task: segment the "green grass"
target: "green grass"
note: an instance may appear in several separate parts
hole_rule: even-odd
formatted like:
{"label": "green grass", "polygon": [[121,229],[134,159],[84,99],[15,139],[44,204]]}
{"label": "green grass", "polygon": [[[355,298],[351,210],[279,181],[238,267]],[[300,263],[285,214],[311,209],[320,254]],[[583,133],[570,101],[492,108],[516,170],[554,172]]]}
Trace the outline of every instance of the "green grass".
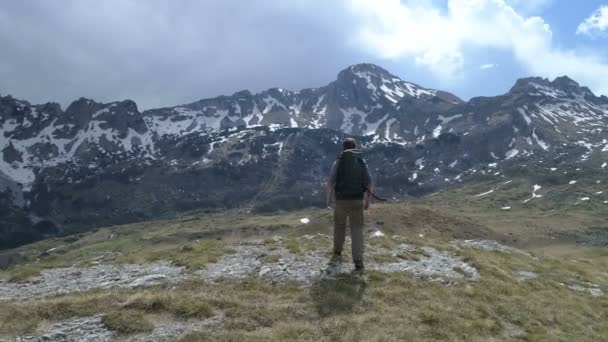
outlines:
{"label": "green grass", "polygon": [[4,273],[6,279],[11,282],[20,282],[29,280],[36,277],[40,276],[43,267],[39,265],[35,264],[30,264],[18,267],[14,267],[8,270]]}
{"label": "green grass", "polygon": [[220,257],[226,254],[235,252],[226,246],[224,242],[220,240],[204,240],[199,242],[190,243],[177,247],[170,246],[165,248],[137,251],[129,253],[120,258],[119,261],[133,263],[140,263],[163,260],[169,261],[178,266],[183,266],[192,269],[204,269],[207,264],[217,262]]}

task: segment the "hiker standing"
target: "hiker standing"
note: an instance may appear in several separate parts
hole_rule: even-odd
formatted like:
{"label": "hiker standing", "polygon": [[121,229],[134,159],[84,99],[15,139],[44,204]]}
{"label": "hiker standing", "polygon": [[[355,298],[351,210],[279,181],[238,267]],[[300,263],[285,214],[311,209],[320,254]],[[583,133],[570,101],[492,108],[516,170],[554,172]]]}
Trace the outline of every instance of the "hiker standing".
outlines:
{"label": "hiker standing", "polygon": [[344,244],[347,218],[350,226],[352,246],[352,256],[356,271],[361,271],[364,267],[363,259],[364,249],[364,210],[369,209],[372,189],[372,179],[367,164],[363,158],[361,151],[356,150],[356,143],[354,139],[348,138],[343,141],[343,150],[340,156],[333,164],[327,188],[327,205],[334,208],[334,241],[333,252],[334,258],[341,261],[341,255]]}

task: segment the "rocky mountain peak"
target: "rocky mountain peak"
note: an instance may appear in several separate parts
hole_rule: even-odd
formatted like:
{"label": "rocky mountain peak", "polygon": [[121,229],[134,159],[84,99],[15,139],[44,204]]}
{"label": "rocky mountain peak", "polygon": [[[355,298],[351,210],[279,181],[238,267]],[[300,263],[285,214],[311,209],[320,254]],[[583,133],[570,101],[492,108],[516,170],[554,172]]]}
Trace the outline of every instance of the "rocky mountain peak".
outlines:
{"label": "rocky mountain peak", "polygon": [[578,83],[567,76],[560,76],[551,81],[547,78],[533,77],[518,79],[509,92],[511,94],[522,94],[535,96],[542,95],[556,98],[559,97],[571,97],[577,95],[596,97],[590,90],[589,88],[580,86]]}
{"label": "rocky mountain peak", "polygon": [[339,72],[338,76],[338,80],[346,78],[346,79],[350,80],[354,77],[365,78],[371,77],[380,78],[397,78],[386,70],[374,64],[368,63],[361,63],[359,64],[354,64]]}
{"label": "rocky mountain peak", "polygon": [[556,78],[551,82],[554,86],[561,87],[580,87],[579,83],[578,83],[572,79],[565,75],[564,76],[560,76]]}
{"label": "rocky mountain peak", "polygon": [[551,83],[548,79],[540,77],[527,77],[525,78],[521,78],[516,80],[515,84],[513,86],[509,91],[509,93],[524,93],[533,90],[536,86],[541,85],[550,87]]}
{"label": "rocky mountain peak", "polygon": [[87,124],[91,119],[94,113],[95,113],[103,108],[103,104],[99,103],[87,98],[82,97],[77,100],[72,102],[67,108],[62,119],[59,123],[63,124],[63,123],[67,124],[70,123],[76,125],[77,127],[81,127]]}
{"label": "rocky mountain peak", "polygon": [[10,95],[0,96],[0,123],[11,118],[17,119],[24,116],[26,112],[31,105],[26,101],[16,99]]}
{"label": "rocky mountain peak", "polygon": [[236,98],[250,98],[253,96],[251,92],[250,91],[245,89],[234,93],[232,96]]}

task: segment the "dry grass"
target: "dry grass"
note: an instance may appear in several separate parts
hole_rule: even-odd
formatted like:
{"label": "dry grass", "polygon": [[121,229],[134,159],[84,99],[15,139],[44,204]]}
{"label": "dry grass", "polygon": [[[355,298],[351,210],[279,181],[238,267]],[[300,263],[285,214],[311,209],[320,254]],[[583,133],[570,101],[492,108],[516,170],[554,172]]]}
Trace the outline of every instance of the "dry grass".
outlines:
{"label": "dry grass", "polygon": [[[348,276],[320,280],[307,287],[295,285],[274,285],[255,279],[238,282],[227,282],[216,284],[184,283],[172,288],[162,286],[140,290],[128,289],[84,293],[32,301],[4,303],[0,309],[0,335],[32,333],[42,322],[96,314],[107,314],[106,322],[115,330],[125,334],[134,333],[139,325],[148,329],[146,315],[168,314],[178,319],[205,319],[219,314],[224,317],[220,325],[203,332],[194,332],[182,337],[183,341],[209,340],[214,341],[284,341],[338,341],[355,340],[378,341],[411,340],[442,341],[465,341],[510,340],[553,341],[557,340],[598,341],[608,336],[608,329],[603,319],[608,313],[608,297],[595,298],[585,293],[573,291],[560,284],[573,281],[592,282],[608,290],[608,253],[600,249],[591,249],[571,255],[566,259],[543,258],[536,260],[525,255],[473,250],[461,250],[468,260],[480,270],[481,280],[447,286],[403,274],[368,272],[366,277]],[[524,282],[517,280],[517,270],[538,272],[542,277]]]}
{"label": "dry grass", "polygon": [[[526,245],[525,240],[545,245],[553,234],[569,232],[568,227],[576,227],[576,232],[599,224],[595,212],[571,210],[557,213],[537,208],[515,208],[509,213],[496,208],[503,200],[516,199],[526,193],[528,184],[514,184],[488,203],[471,199],[471,195],[487,190],[482,183],[477,188],[444,193],[417,203],[376,205],[367,216],[367,228],[382,230],[388,237],[368,240],[374,248],[391,249],[401,243],[430,246],[460,254],[480,271],[481,280],[447,286],[403,274],[367,273],[365,279],[348,276],[318,281],[307,288],[293,284],[273,285],[256,279],[208,284],[195,282],[141,289],[118,289],[66,295],[54,298],[0,303],[0,335],[32,334],[44,324],[73,317],[106,314],[108,324],[123,334],[135,333],[132,324],[149,321],[149,315],[167,315],[177,320],[204,320],[217,315],[223,317],[221,324],[203,332],[194,332],[181,337],[183,341],[351,341],[513,341],[603,341],[608,335],[608,325],[604,324],[608,311],[608,296],[594,298],[587,293],[572,291],[562,284],[592,282],[608,293],[608,253],[606,248],[560,248],[559,253],[545,246],[539,259],[517,254],[460,249],[445,243],[455,238],[490,238]],[[60,254],[41,257],[40,261],[16,266],[2,273],[3,277],[18,281],[37,275],[41,269],[75,264],[86,265],[103,255],[109,255],[101,262],[143,262],[165,260],[194,269],[199,269],[232,251],[227,246],[250,236],[265,239],[268,248],[284,247],[296,254],[318,249],[330,251],[331,241],[301,239],[301,234],[331,233],[331,217],[327,211],[305,210],[282,215],[254,216],[239,212],[202,216],[196,214],[176,220],[157,221],[102,229],[80,236],[77,240],[53,239],[22,247],[19,251],[34,258],[50,248],[64,246]],[[424,254],[422,250],[397,254],[396,259],[415,260]],[[518,271],[538,272],[541,277],[526,281],[518,281]],[[367,256],[382,261],[395,260],[392,255],[370,252]],[[298,222],[301,217],[311,218],[307,226]],[[282,242],[268,237],[275,234],[283,236]],[[277,258],[269,255],[262,261],[275,262]],[[404,238],[387,238],[396,233]],[[346,263],[350,252],[344,249]]]}
{"label": "dry grass", "polygon": [[114,311],[107,314],[102,318],[102,323],[109,329],[121,334],[128,335],[128,334],[143,333],[153,331],[154,325],[140,312],[129,310],[120,310],[118,311]]}

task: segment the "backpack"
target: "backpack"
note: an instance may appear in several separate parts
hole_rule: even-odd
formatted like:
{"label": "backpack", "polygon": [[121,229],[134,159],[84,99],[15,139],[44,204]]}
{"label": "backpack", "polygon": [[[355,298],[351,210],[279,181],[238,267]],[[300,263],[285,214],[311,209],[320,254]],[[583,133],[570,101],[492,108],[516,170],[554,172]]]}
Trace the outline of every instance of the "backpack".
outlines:
{"label": "backpack", "polygon": [[364,184],[366,168],[366,164],[362,157],[362,153],[360,151],[352,150],[344,150],[338,159],[338,165],[335,189],[336,199],[344,200],[353,199],[363,199],[366,189]]}

